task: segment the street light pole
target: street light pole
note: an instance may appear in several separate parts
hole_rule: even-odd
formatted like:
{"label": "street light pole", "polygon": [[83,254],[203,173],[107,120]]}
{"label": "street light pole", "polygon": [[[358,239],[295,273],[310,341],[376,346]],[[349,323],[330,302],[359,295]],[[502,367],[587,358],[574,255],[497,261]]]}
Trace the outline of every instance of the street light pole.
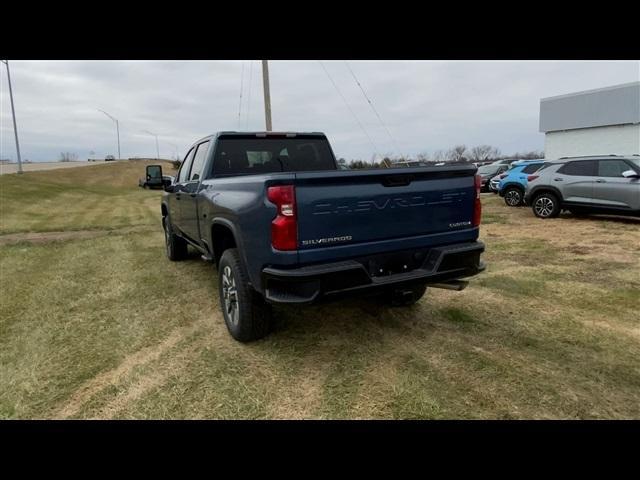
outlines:
{"label": "street light pole", "polygon": [[103,113],[107,116],[113,121],[114,121],[116,125],[117,135],[118,155],[118,159],[121,159],[120,143],[119,134],[119,121],[114,117],[108,113],[100,109],[96,109],[99,111]]}
{"label": "street light pole", "polygon": [[23,174],[21,157],[18,138],[17,125],[15,113],[14,102],[12,92],[12,86],[10,76],[10,72],[9,67],[8,60],[1,61],[5,64],[7,70],[8,82],[9,90],[13,121],[15,139],[17,156],[18,164],[18,174]]}
{"label": "street light pole", "polygon": [[178,159],[178,147],[174,144],[170,142],[166,142],[173,147],[175,152],[175,157],[177,161]]}
{"label": "street light pole", "polygon": [[118,160],[121,160],[120,144],[119,131],[119,122],[120,121],[116,120],[117,137],[118,145]]}
{"label": "street light pole", "polygon": [[272,131],[271,107],[270,92],[269,82],[268,61],[266,60],[262,60],[263,80],[264,95],[265,109],[266,131]]}
{"label": "street light pole", "polygon": [[156,159],[158,160],[160,159],[159,152],[158,135],[147,130],[144,130],[144,132],[149,134],[155,137],[156,145],[157,155]]}

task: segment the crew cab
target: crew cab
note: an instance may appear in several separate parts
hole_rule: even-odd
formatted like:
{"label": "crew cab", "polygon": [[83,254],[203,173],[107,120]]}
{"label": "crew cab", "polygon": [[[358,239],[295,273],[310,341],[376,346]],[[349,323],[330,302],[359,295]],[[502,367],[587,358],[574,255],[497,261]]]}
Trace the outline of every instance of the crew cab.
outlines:
{"label": "crew cab", "polygon": [[269,333],[272,316],[271,304],[304,304],[345,295],[374,294],[394,305],[411,305],[424,294],[427,286],[460,290],[468,284],[464,279],[485,270],[480,258],[485,246],[478,240],[481,213],[479,177],[474,166],[380,168],[368,170],[340,170],[326,136],[322,133],[220,132],[195,142],[189,150],[173,183],[165,187],[161,208],[167,255],[172,262],[186,258],[188,244],[216,265],[220,303],[226,326],[235,339],[243,342],[258,339]]}

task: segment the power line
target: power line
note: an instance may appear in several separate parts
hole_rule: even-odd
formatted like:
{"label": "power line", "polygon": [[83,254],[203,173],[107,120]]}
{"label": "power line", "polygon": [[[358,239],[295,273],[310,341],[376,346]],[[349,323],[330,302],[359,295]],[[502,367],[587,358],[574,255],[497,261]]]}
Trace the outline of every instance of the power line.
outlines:
{"label": "power line", "polygon": [[360,89],[363,95],[371,107],[374,113],[378,119],[380,123],[386,131],[390,138],[397,152],[402,156],[403,156],[397,144],[397,143],[375,108],[375,107],[370,99],[367,95],[352,69],[351,68],[345,59],[345,63],[356,83]]}
{"label": "power line", "polygon": [[241,116],[242,98],[243,88],[244,70],[244,66],[245,62],[243,60],[242,66],[241,77],[240,94],[239,101],[238,122],[238,130],[240,130],[241,126]]}
{"label": "power line", "polygon": [[327,76],[331,82],[345,104],[368,139],[372,146],[375,154],[379,155],[375,144],[362,124],[355,113],[349,105],[341,92],[331,76],[321,61],[318,61]]}
{"label": "power line", "polygon": [[250,61],[249,78],[248,100],[247,101],[247,112],[246,119],[245,130],[248,130],[249,122],[250,118],[251,104],[252,79],[252,77],[253,61]]}

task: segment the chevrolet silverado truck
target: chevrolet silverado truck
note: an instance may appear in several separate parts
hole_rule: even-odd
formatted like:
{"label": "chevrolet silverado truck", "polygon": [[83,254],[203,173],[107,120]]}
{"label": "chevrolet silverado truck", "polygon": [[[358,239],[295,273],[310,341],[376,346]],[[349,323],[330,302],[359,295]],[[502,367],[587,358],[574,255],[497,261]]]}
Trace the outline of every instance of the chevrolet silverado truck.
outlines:
{"label": "chevrolet silverado truck", "polygon": [[340,170],[326,135],[320,133],[220,132],[195,142],[189,150],[174,181],[165,187],[161,207],[167,257],[173,261],[186,259],[188,245],[216,265],[220,305],[226,326],[234,339],[245,342],[262,338],[270,332],[273,304],[305,304],[346,295],[373,294],[392,305],[412,305],[424,295],[427,286],[459,290],[467,285],[466,278],[477,274],[486,268],[480,258],[485,246],[478,241],[481,213],[479,177],[474,166],[380,168],[368,170]]}

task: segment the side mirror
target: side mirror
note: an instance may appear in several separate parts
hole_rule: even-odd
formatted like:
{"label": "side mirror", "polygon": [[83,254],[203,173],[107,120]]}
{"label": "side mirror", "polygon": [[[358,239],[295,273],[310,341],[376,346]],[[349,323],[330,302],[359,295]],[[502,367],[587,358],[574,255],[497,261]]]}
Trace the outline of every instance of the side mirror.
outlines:
{"label": "side mirror", "polygon": [[622,176],[626,178],[640,178],[640,174],[639,174],[633,170],[630,169],[622,172]]}
{"label": "side mirror", "polygon": [[163,186],[164,191],[170,193],[174,192],[174,185],[171,183],[169,183],[165,182]]}

